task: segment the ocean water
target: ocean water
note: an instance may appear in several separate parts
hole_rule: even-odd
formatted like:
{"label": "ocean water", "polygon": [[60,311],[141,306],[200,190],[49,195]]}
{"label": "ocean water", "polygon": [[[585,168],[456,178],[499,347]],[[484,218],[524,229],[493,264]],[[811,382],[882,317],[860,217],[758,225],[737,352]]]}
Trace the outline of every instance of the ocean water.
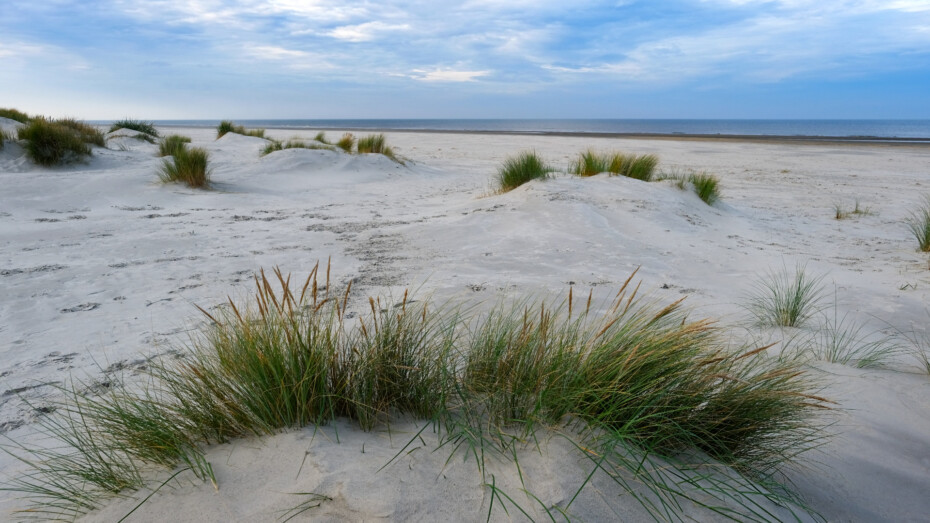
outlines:
{"label": "ocean water", "polygon": [[[251,127],[301,129],[410,130],[466,131],[541,133],[579,133],[689,135],[732,135],[896,139],[930,141],[930,120],[761,120],[739,119],[438,119],[258,119],[254,120],[236,120],[236,123]],[[215,127],[220,120],[157,120],[155,124],[169,126]]]}

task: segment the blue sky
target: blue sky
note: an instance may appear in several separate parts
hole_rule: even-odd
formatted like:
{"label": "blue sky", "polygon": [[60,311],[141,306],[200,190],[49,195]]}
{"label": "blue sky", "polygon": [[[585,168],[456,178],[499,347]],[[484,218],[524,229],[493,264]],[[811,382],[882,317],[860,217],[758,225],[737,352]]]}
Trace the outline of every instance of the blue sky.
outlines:
{"label": "blue sky", "polygon": [[0,105],[35,113],[91,119],[256,118],[930,118],[930,0],[617,0],[613,1],[483,0],[438,2],[399,0],[337,2],[325,0],[113,0],[109,1],[5,0],[0,8]]}

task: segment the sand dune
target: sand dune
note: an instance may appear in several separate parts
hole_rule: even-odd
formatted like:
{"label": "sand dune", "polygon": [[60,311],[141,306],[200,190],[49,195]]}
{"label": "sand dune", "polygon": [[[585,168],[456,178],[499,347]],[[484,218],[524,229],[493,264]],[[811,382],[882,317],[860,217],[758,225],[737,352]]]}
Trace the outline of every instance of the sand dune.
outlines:
{"label": "sand dune", "polygon": [[[341,286],[353,280],[356,311],[367,307],[366,297],[411,287],[434,299],[492,303],[503,295],[552,295],[574,290],[606,299],[637,267],[647,293],[664,304],[685,296],[696,317],[712,317],[734,328],[734,340],[778,341],[806,331],[750,328],[744,304],[753,284],[768,271],[805,265],[810,274],[822,275],[827,292],[823,322],[838,317],[860,326],[866,342],[891,335],[902,348],[882,370],[814,361],[809,371],[838,405],[832,438],[786,473],[805,501],[828,521],[921,521],[930,510],[930,377],[920,367],[906,335],[928,339],[930,269],[903,221],[930,191],[930,151],[925,147],[898,147],[413,133],[387,133],[388,141],[406,161],[405,166],[380,155],[348,155],[334,151],[291,149],[260,156],[265,139],[229,134],[216,141],[213,129],[161,129],[187,135],[210,152],[214,190],[202,191],[158,182],[157,146],[127,136],[114,138],[87,161],[54,168],[34,167],[18,144],[8,142],[0,155],[0,429],[14,441],[32,438],[36,406],[61,397],[56,387],[73,375],[91,386],[136,379],[148,360],[175,352],[202,323],[194,304],[207,308],[249,292],[253,272],[278,266],[303,278],[317,261],[331,259]],[[343,422],[321,430],[305,429],[258,441],[239,441],[208,450],[220,487],[185,480],[152,496],[128,521],[271,521],[302,501],[291,492],[317,492],[333,499],[301,515],[309,520],[484,520],[492,500],[485,481],[465,455],[447,463],[431,435],[379,472],[419,428],[412,420],[367,434]],[[574,155],[587,148],[659,154],[661,171],[707,170],[722,179],[722,200],[712,208],[671,182],[644,182],[606,174],[581,179],[561,172],[504,194],[492,194],[489,181],[504,157],[531,148],[564,171]],[[529,491],[549,504],[566,504],[591,468],[555,435],[539,448],[523,449]],[[581,521],[638,520],[646,516],[616,484],[597,476],[569,512]],[[85,516],[86,521],[118,520],[148,493],[143,492]],[[495,477],[505,491],[519,493],[522,487],[512,468],[494,464]],[[857,200],[872,213],[838,221],[833,206],[852,207]],[[0,471],[15,476],[23,465],[0,455]],[[520,502],[536,519],[548,516],[523,493]],[[7,514],[22,503],[0,492],[0,510]],[[694,506],[684,512],[700,522],[719,518]],[[512,507],[492,513],[495,520],[526,517]],[[12,131],[17,123],[0,118],[1,129]],[[274,138],[289,139],[293,132],[270,131]],[[788,516],[772,507],[776,520]]]}

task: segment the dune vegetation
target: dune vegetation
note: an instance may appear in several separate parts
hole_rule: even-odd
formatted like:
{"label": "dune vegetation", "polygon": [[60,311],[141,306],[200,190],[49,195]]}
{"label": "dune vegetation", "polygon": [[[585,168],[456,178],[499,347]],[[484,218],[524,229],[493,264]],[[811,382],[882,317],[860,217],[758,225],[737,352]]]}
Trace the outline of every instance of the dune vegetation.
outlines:
{"label": "dune vegetation", "polygon": [[917,242],[919,250],[923,252],[930,252],[930,196],[926,196],[923,202],[919,208],[911,213],[906,222]]}
{"label": "dune vegetation", "polygon": [[765,348],[730,351],[721,341],[721,332],[710,320],[691,320],[679,301],[664,306],[640,297],[630,275],[611,304],[595,304],[572,296],[554,303],[525,298],[503,303],[485,312],[416,300],[406,294],[399,300],[368,298],[369,312],[349,320],[350,286],[335,294],[327,267],[325,285],[317,265],[303,284],[294,285],[280,272],[255,276],[256,290],[249,301],[203,313],[210,322],[180,358],[153,364],[144,387],[117,387],[104,395],[82,394],[76,385],[67,390],[70,399],[39,422],[46,434],[60,443],[47,450],[20,445],[7,450],[31,467],[8,486],[34,501],[29,513],[41,517],[72,517],[96,508],[109,497],[150,485],[153,469],[190,471],[201,479],[217,482],[203,447],[235,438],[273,434],[284,429],[350,419],[367,431],[406,416],[430,421],[450,454],[462,451],[475,458],[481,471],[486,457],[511,461],[521,471],[511,448],[540,431],[555,430],[571,439],[580,454],[628,492],[656,519],[682,517],[682,502],[693,502],[726,518],[763,520],[771,516],[758,499],[782,503],[796,502],[789,489],[773,481],[779,468],[817,445],[823,437],[822,408],[829,406],[795,363],[765,356]]}
{"label": "dune vegetation", "polygon": [[237,125],[231,121],[224,120],[217,126],[217,140],[228,133],[234,133],[242,135],[261,138],[265,137],[265,129],[247,129],[241,125]]}
{"label": "dune vegetation", "polygon": [[495,183],[497,192],[507,192],[516,188],[523,184],[535,179],[545,179],[552,170],[534,151],[523,151],[516,156],[508,157],[499,168],[495,179]]}
{"label": "dune vegetation", "polygon": [[355,145],[356,139],[352,133],[347,132],[337,141],[335,145],[339,148],[348,153],[352,152]]}
{"label": "dune vegetation", "polygon": [[601,173],[609,173],[613,175],[620,175],[644,181],[651,181],[658,162],[658,157],[654,155],[626,155],[621,153],[600,154],[590,149],[580,153],[576,160],[572,161],[569,167],[569,172],[579,176],[591,176]]}
{"label": "dune vegetation", "polygon": [[110,126],[109,132],[113,132],[122,129],[132,130],[155,139],[159,137],[159,134],[153,123],[144,121],[137,120],[130,118],[124,118],[124,119],[116,121]]}
{"label": "dune vegetation", "polygon": [[177,145],[170,160],[164,159],[158,174],[161,181],[165,183],[183,183],[192,188],[208,188],[210,183],[210,172],[208,168],[209,156],[208,152],[202,148],[187,148],[183,142],[177,141]]}
{"label": "dune vegetation", "polygon": [[323,143],[311,143],[298,139],[293,139],[285,142],[273,139],[269,139],[269,143],[262,150],[260,155],[264,156],[274,152],[286,149],[300,149],[323,150],[333,151],[336,149],[334,146]]}
{"label": "dune vegetation", "polygon": [[179,152],[185,148],[185,145],[191,142],[191,138],[181,135],[174,134],[163,137],[159,144],[159,150],[158,155],[159,157],[170,156],[176,156]]}
{"label": "dune vegetation", "polygon": [[11,119],[24,124],[29,123],[31,117],[27,114],[21,111],[11,108],[0,108],[0,117]]}
{"label": "dune vegetation", "polygon": [[53,166],[82,159],[92,153],[90,145],[104,146],[105,142],[103,134],[100,130],[94,127],[73,119],[58,119],[54,120],[41,117],[34,117],[29,120],[27,124],[17,130],[18,139],[26,141],[25,147],[27,154],[31,160],[40,165],[47,166]]}

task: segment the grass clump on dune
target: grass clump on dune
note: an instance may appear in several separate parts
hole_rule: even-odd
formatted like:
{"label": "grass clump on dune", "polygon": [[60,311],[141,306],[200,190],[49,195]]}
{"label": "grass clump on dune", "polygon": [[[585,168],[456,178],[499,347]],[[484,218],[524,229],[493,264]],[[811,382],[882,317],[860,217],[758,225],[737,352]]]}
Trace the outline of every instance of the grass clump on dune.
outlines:
{"label": "grass clump on dune", "polygon": [[610,171],[610,159],[595,152],[590,149],[579,154],[579,158],[572,162],[569,168],[570,172],[576,175],[586,177]]}
{"label": "grass clump on dune", "polygon": [[357,146],[357,150],[358,154],[381,154],[398,163],[403,163],[396,156],[392,148],[388,146],[384,134],[377,134],[363,137],[358,139]]}
{"label": "grass clump on dune", "polygon": [[171,160],[165,159],[158,174],[163,183],[183,183],[193,188],[207,188],[210,182],[209,177],[210,173],[208,169],[209,154],[205,149],[199,148],[187,149],[183,144],[175,151]]}
{"label": "grass clump on dune", "polygon": [[186,144],[191,142],[190,137],[174,134],[163,137],[159,144],[159,150],[158,155],[159,157],[170,156],[176,156],[179,152],[185,148]]}
{"label": "grass clump on dune", "polygon": [[271,139],[266,147],[261,151],[260,156],[264,156],[274,152],[286,149],[292,149],[297,148],[315,150],[325,150],[332,151],[336,149],[332,146],[324,144],[311,143],[307,143],[300,140],[288,140],[287,142]]}
{"label": "grass clump on dune", "polygon": [[675,186],[682,190],[692,189],[698,197],[708,205],[713,206],[720,198],[720,185],[719,178],[711,174],[705,172],[697,173],[691,173],[687,174],[675,173],[665,173],[658,176],[655,181],[671,180]]}
{"label": "grass clump on dune", "polygon": [[153,138],[158,138],[159,134],[153,123],[144,121],[136,120],[128,118],[116,121],[112,124],[108,132],[112,132],[122,128],[124,129],[133,130]]}
{"label": "grass clump on dune", "polygon": [[335,145],[342,150],[347,153],[351,153],[355,144],[356,140],[353,134],[349,133],[344,133],[344,135],[339,139]]}
{"label": "grass clump on dune", "polygon": [[821,310],[820,303],[825,295],[822,284],[823,276],[810,276],[803,265],[798,265],[792,275],[785,266],[779,270],[771,272],[762,280],[756,283],[749,295],[748,309],[760,325],[770,326],[799,327],[806,323],[813,315]]}
{"label": "grass clump on dune", "polygon": [[29,123],[17,130],[19,140],[26,140],[25,149],[31,160],[40,165],[52,166],[67,162],[78,160],[91,154],[91,149],[88,142],[98,145],[103,145],[103,135],[95,128],[73,120],[52,120],[41,117],[30,119]]}
{"label": "grass clump on dune", "polygon": [[[32,469],[9,487],[33,498],[32,512],[72,517],[97,507],[105,497],[140,487],[147,467],[173,468],[180,462],[202,479],[216,480],[201,446],[241,437],[270,434],[292,427],[328,423],[341,416],[356,421],[366,431],[404,415],[429,420],[451,453],[463,448],[483,470],[486,452],[509,457],[510,447],[541,430],[568,422],[574,429],[560,430],[597,469],[604,470],[656,518],[681,517],[681,501],[690,501],[726,517],[758,519],[769,513],[752,498],[757,495],[775,502],[790,500],[790,495],[762,491],[750,481],[768,481],[782,464],[817,445],[822,435],[816,411],[826,405],[795,365],[764,356],[761,349],[733,353],[725,350],[711,321],[690,321],[680,301],[664,306],[640,299],[628,280],[606,310],[569,298],[553,306],[527,299],[501,305],[485,313],[462,314],[460,307],[436,306],[404,296],[397,301],[368,298],[367,311],[351,322],[346,316],[351,286],[335,294],[327,267],[325,285],[318,284],[318,265],[304,282],[295,286],[281,273],[256,276],[252,300],[204,313],[211,322],[184,358],[156,363],[141,393],[120,389],[103,396],[78,395],[41,424],[63,443],[62,450],[38,451],[22,446],[11,450]],[[715,474],[720,465],[732,467],[738,474]]]}
{"label": "grass clump on dune", "polygon": [[601,155],[590,149],[581,153],[577,159],[570,164],[569,171],[579,176],[590,176],[605,172],[615,175],[620,175],[644,181],[651,181],[658,162],[658,157],[654,155],[627,155],[620,153],[607,154]]}
{"label": "grass clump on dune", "polygon": [[0,108],[0,117],[7,118],[25,124],[29,123],[31,117],[27,114],[21,111],[11,108]]}
{"label": "grass clump on dune", "polygon": [[265,138],[265,129],[247,129],[243,126],[234,124],[232,121],[224,120],[217,126],[217,140],[229,132],[247,136]]}
{"label": "grass clump on dune", "polygon": [[498,192],[506,192],[516,188],[523,184],[535,179],[542,179],[546,178],[551,169],[534,151],[524,151],[514,157],[510,157],[505,160],[499,169],[496,178],[496,188]]}
{"label": "grass clump on dune", "polygon": [[328,145],[332,145],[327,139],[324,131],[320,131],[315,135],[314,139],[315,141]]}
{"label": "grass clump on dune", "polygon": [[907,225],[917,241],[919,250],[923,252],[930,252],[930,196],[926,196],[921,206],[908,217],[906,221]]}

